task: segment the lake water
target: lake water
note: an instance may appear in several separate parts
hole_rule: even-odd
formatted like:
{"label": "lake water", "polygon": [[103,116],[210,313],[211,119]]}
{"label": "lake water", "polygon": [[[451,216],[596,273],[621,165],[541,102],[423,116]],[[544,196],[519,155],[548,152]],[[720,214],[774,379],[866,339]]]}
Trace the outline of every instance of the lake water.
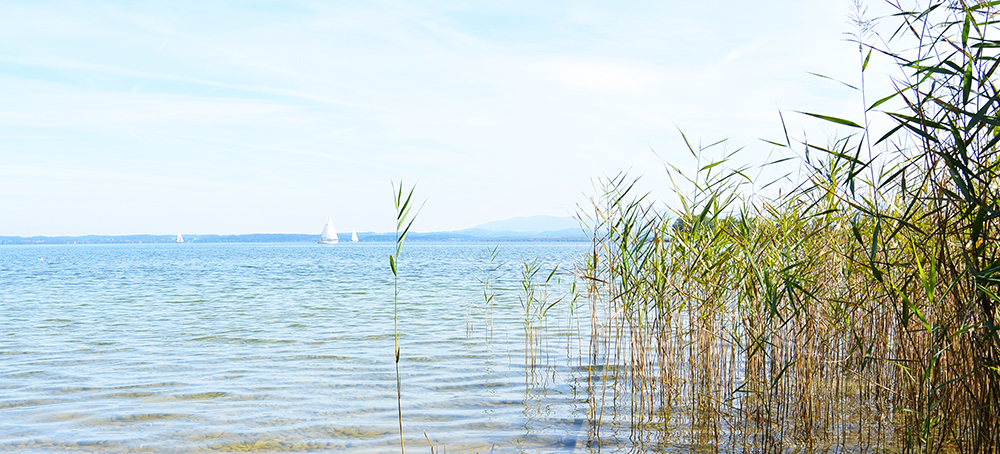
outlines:
{"label": "lake water", "polygon": [[[0,451],[167,452],[258,451],[399,452],[399,440],[393,348],[393,281],[387,258],[394,246],[388,243],[286,244],[57,245],[0,247]],[[540,281],[559,263],[548,290],[550,302],[570,292],[572,264],[580,262],[589,245],[582,243],[501,243],[497,261],[491,262],[487,243],[406,243],[401,261],[399,314],[403,429],[407,451],[429,452],[431,443],[438,452],[596,452],[586,389],[588,333],[585,297],[572,308],[569,298],[554,306],[541,323],[547,326],[526,349],[520,270],[525,262],[540,258]],[[483,283],[493,265],[498,282],[492,304],[485,303]]]}

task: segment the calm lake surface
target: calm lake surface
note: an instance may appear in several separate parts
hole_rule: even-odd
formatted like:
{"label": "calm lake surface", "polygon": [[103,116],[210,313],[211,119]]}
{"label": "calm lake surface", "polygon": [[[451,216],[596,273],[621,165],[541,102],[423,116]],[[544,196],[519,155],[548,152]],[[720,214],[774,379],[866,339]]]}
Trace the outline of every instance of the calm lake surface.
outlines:
{"label": "calm lake surface", "polygon": [[[363,243],[328,246],[296,243],[254,244],[63,245],[0,247],[0,451],[171,452],[252,451],[399,452],[399,442],[393,357],[393,282],[387,259],[392,243]],[[572,311],[569,297],[552,308],[530,347],[526,349],[521,280],[523,263],[539,258],[541,282],[559,264],[547,292],[550,303],[567,294],[574,277],[569,273],[590,247],[585,243],[501,243],[498,258],[492,263],[486,243],[411,243],[406,244],[399,264],[402,400],[403,423],[407,451],[429,452],[428,439],[444,452],[591,452],[586,382],[589,315],[585,296]],[[493,266],[498,282],[492,304],[485,303],[483,282]]]}

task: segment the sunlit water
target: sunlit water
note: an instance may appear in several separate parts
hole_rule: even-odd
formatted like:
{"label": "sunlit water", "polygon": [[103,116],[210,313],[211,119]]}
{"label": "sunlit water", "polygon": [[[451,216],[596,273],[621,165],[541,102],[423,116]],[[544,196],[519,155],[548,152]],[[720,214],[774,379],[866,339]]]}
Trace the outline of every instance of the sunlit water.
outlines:
{"label": "sunlit water", "polygon": [[[399,452],[399,437],[393,350],[393,279],[388,264],[392,243],[350,243],[327,246],[308,244],[207,244],[0,246],[0,451],[37,452],[76,450],[95,452],[295,451]],[[549,302],[567,294],[573,276],[568,273],[587,251],[584,243],[501,243],[495,276],[500,279],[490,311],[483,292],[491,262],[487,243],[413,243],[406,244],[399,266],[402,415],[407,451],[429,452],[431,442],[439,452],[591,452],[586,392],[587,316],[572,317],[569,298],[558,303],[545,318],[546,329],[526,353],[520,268],[535,257],[541,259],[541,281],[556,264],[561,266],[549,289]]]}

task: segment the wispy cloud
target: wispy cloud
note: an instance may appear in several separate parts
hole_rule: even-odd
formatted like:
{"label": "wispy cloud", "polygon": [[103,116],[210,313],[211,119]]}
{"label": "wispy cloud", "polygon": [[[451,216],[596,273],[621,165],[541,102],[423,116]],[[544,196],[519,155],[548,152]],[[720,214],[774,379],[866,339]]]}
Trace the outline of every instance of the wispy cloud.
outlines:
{"label": "wispy cloud", "polygon": [[[313,228],[308,211],[350,213],[364,230],[384,230],[385,186],[390,179],[420,180],[429,204],[422,229],[454,229],[515,215],[562,214],[588,190],[592,177],[628,169],[659,169],[659,158],[686,160],[675,124],[693,136],[730,137],[743,144],[780,133],[776,108],[813,109],[849,116],[854,94],[819,85],[806,71],[850,77],[851,47],[840,42],[846,5],[782,0],[764,5],[679,2],[600,5],[505,2],[501,4],[432,2],[216,2],[116,3],[11,2],[0,19],[0,139],[17,143],[1,152],[0,159],[17,160],[36,182],[57,162],[73,163],[82,174],[62,173],[45,183],[68,193],[96,171],[156,180],[143,194],[152,202],[133,213],[159,220],[158,207],[180,192],[203,204],[185,185],[213,178],[227,183],[213,189],[219,197],[244,198],[249,186],[258,200],[271,192],[303,201],[277,208],[269,228],[296,232]],[[135,192],[134,182],[108,177],[103,198],[82,204],[106,204]],[[226,232],[243,225],[225,216],[187,217],[186,221],[203,226],[194,230]],[[649,171],[650,187],[668,188],[662,172]],[[26,203],[52,206],[53,200],[20,193]],[[32,233],[6,222],[0,234]],[[0,191],[14,191],[9,182],[0,182]],[[293,208],[307,214],[289,216]]]}

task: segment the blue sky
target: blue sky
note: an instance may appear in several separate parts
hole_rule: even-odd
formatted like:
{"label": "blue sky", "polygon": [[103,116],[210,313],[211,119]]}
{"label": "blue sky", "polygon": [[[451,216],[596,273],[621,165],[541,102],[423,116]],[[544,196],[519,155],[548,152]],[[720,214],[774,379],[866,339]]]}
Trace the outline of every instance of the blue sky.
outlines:
{"label": "blue sky", "polygon": [[[729,137],[733,147],[748,146],[738,159],[760,163],[775,150],[756,139],[782,137],[777,111],[808,110],[857,119],[861,103],[857,92],[807,74],[815,72],[857,82],[858,48],[845,40],[850,1],[689,2],[343,2],[279,1],[71,2],[5,1],[0,27],[0,235],[55,235],[165,233],[319,232],[328,213],[340,231],[389,231],[393,228],[390,180],[417,184],[417,196],[428,201],[414,228],[421,231],[452,230],[516,216],[572,214],[592,191],[592,179],[626,170],[643,177],[643,187],[668,203],[671,194],[661,158],[684,166],[691,163],[677,129],[705,143]],[[795,130],[821,136],[837,132],[810,119],[785,115]]]}

